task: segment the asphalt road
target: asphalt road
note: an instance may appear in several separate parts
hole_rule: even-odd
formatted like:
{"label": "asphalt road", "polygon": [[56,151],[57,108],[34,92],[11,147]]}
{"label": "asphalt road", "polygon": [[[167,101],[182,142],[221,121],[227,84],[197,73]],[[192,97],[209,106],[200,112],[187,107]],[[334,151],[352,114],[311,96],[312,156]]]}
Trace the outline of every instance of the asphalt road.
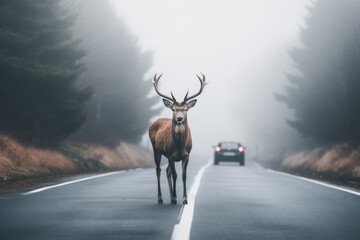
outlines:
{"label": "asphalt road", "polygon": [[360,196],[355,195],[291,177],[267,171],[261,168],[249,167],[242,168],[232,164],[209,167],[202,178],[201,186],[197,195],[195,210],[191,233],[191,239],[219,239],[223,240],[228,239],[317,239],[360,239]]}
{"label": "asphalt road", "polygon": [[[205,170],[197,193],[191,230],[191,239],[353,239],[360,239],[360,196],[344,192],[294,178],[270,172],[250,164],[244,167],[231,163],[222,163],[218,166],[212,165]],[[143,169],[135,171],[127,171],[66,185],[27,195],[21,195],[31,190],[27,189],[19,193],[0,196],[0,239],[170,239],[175,225],[182,216],[182,204],[171,205],[170,202],[165,170],[162,171],[162,186],[164,205],[158,205],[155,169]],[[188,192],[200,168],[207,163],[209,157],[193,157],[188,168]],[[178,177],[178,196],[182,196],[181,177]],[[89,176],[80,176],[61,180],[65,182]]]}

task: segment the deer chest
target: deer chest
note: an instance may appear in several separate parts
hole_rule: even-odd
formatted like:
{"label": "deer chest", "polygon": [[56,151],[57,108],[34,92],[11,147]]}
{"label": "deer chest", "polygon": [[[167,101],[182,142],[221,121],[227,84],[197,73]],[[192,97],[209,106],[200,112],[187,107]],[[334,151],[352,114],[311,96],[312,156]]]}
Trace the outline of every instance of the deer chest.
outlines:
{"label": "deer chest", "polygon": [[174,131],[176,135],[180,135],[185,133],[185,129],[186,130],[184,125],[182,124],[180,125],[176,125]]}

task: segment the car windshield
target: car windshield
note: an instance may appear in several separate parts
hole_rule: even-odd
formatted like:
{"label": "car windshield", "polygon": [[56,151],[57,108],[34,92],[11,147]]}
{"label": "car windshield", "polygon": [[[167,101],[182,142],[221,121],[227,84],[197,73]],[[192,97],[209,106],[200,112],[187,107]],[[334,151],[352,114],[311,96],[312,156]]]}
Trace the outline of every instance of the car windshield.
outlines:
{"label": "car windshield", "polygon": [[238,148],[238,144],[237,143],[229,142],[223,142],[225,143],[221,143],[220,146],[221,148],[230,149],[236,149]]}

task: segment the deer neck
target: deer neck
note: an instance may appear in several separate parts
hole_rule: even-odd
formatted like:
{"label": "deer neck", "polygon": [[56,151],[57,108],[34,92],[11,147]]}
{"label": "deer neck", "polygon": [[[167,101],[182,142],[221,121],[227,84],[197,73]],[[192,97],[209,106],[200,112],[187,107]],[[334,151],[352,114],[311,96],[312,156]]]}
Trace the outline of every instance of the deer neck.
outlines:
{"label": "deer neck", "polygon": [[180,147],[184,146],[186,142],[188,133],[188,125],[187,120],[182,124],[176,124],[176,123],[174,120],[172,123],[172,137],[175,144]]}

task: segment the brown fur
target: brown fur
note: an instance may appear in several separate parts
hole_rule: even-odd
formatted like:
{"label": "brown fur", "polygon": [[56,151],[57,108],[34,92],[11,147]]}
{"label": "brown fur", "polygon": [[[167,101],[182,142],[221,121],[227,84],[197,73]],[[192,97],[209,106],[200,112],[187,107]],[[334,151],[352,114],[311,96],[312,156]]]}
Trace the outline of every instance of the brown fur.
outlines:
{"label": "brown fur", "polygon": [[[149,128],[149,135],[153,148],[158,181],[158,201],[161,205],[163,201],[160,186],[160,170],[161,154],[168,158],[169,164],[167,168],[167,176],[171,200],[171,203],[176,204],[177,200],[176,191],[176,181],[177,175],[175,169],[174,163],[182,160],[182,169],[183,191],[183,203],[187,205],[186,182],[186,170],[189,160],[189,156],[192,146],[191,132],[186,118],[183,124],[184,131],[175,132],[177,125],[174,119],[165,118],[161,118],[154,122]],[[170,181],[172,176],[173,183]]]}
{"label": "brown fur", "polygon": [[[152,145],[155,151],[159,152],[167,158],[170,158],[175,161],[179,161],[185,159],[185,157],[189,155],[192,147],[192,142],[190,129],[186,121],[185,125],[185,129],[187,130],[186,134],[176,135],[178,134],[173,133],[173,128],[172,120],[168,118],[160,118],[151,125],[149,129],[149,134]],[[174,138],[173,134],[176,136]]]}
{"label": "brown fur", "polygon": [[[190,129],[187,120],[187,110],[195,106],[197,99],[190,100],[200,95],[207,83],[203,73],[201,78],[197,75],[201,85],[198,93],[188,96],[188,92],[187,92],[183,101],[178,103],[172,93],[170,97],[161,93],[158,88],[158,82],[162,75],[162,73],[158,78],[155,73],[153,80],[155,90],[163,99],[165,106],[173,111],[173,119],[163,118],[159,119],[152,124],[149,129],[149,136],[153,147],[155,164],[156,164],[156,168],[158,187],[158,203],[162,204],[163,202],[160,185],[160,174],[161,170],[160,166],[161,160],[161,154],[168,158],[169,166],[166,168],[171,200],[171,203],[175,204],[177,203],[176,190],[176,183],[177,175],[175,167],[175,162],[182,161],[183,198],[183,204],[187,204],[186,183],[186,171],[189,159],[189,155],[192,147],[192,142]],[[173,181],[173,185],[171,182],[171,176]]]}

